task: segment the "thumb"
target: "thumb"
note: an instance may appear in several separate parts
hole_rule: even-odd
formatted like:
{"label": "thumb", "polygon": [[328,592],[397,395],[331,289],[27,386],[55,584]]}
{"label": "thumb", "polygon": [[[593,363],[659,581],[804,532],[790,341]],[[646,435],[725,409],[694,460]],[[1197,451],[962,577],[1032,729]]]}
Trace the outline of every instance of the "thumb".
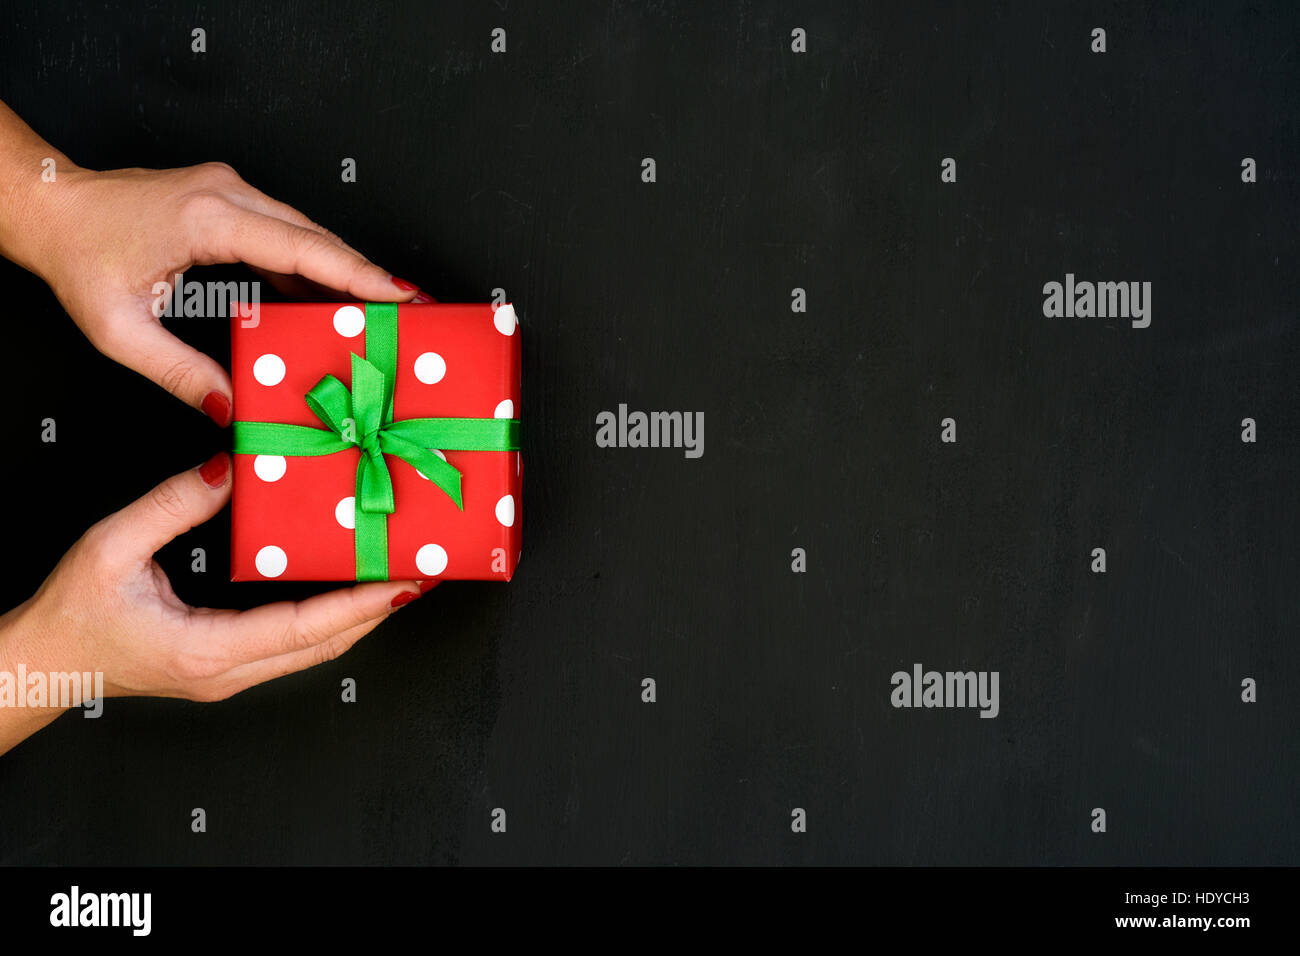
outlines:
{"label": "thumb", "polygon": [[116,513],[109,521],[138,547],[138,556],[152,555],[174,538],[213,517],[229,499],[231,485],[230,455],[222,451],[204,464],[167,479],[143,496]]}
{"label": "thumb", "polygon": [[223,367],[209,356],[183,342],[155,321],[128,323],[129,333],[121,345],[112,341],[104,351],[111,358],[145,376],[187,404],[202,411],[224,428],[230,423],[233,391],[229,376]]}

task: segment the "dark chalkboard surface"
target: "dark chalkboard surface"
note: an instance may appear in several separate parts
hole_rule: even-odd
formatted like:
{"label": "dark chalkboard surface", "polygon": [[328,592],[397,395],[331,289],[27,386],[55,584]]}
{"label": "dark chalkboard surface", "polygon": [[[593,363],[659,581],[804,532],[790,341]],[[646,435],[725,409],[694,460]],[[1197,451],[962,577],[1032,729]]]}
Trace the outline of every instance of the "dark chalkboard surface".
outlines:
{"label": "dark chalkboard surface", "polygon": [[[403,610],[341,659],[215,704],[112,699],[97,722],[69,714],[0,760],[0,863],[440,863],[1291,864],[1300,863],[1297,610],[1297,163],[1300,156],[1300,19],[1293,4],[1088,5],[608,2],[534,6],[502,2],[433,4],[9,4],[0,18],[0,97],[53,144],[87,167],[174,166],[219,159],[443,301],[485,302],[500,288],[518,310],[523,338],[524,558],[511,584],[450,582]],[[227,433],[91,348],[39,280],[4,262],[8,421],[6,609],[24,600],[89,524],[229,443]],[[159,557],[187,602],[242,607],[319,590],[315,585],[228,583],[229,512],[171,544]],[[597,416],[620,409],[702,414],[704,451],[597,446]],[[901,707],[893,674],[997,672],[998,709]],[[1122,282],[1137,294],[1119,316],[1053,315],[1047,283]],[[176,319],[176,333],[228,362],[225,322]],[[252,277],[233,268],[194,271],[192,278]],[[39,441],[43,418],[58,420],[58,443]],[[190,572],[194,547],[207,551],[208,573]],[[192,809],[206,810],[207,833],[191,832]]]}

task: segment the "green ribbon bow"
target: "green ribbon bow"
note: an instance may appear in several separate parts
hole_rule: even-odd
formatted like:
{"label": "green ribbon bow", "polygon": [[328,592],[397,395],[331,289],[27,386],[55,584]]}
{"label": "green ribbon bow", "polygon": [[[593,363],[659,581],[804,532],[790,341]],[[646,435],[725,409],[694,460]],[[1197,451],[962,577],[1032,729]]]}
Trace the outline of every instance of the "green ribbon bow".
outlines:
{"label": "green ribbon bow", "polygon": [[397,304],[365,303],[365,358],[351,354],[352,390],[328,373],[304,395],[307,404],[328,429],[277,423],[238,421],[233,423],[234,454],[294,456],[323,456],[354,447],[360,449],[355,492],[356,580],[384,580],[388,579],[387,516],[396,510],[392,484],[384,455],[393,455],[409,463],[447,494],[462,511],[461,472],[429,450],[518,451],[519,447],[519,419],[475,418],[422,418],[393,421],[393,399],[397,354]]}

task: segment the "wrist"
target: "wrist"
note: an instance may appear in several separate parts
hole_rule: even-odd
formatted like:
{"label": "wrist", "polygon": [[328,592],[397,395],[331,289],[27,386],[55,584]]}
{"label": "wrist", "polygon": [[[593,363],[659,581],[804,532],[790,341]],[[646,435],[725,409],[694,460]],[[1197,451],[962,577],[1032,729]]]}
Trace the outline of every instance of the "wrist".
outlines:
{"label": "wrist", "polygon": [[[78,213],[85,184],[95,173],[77,166],[58,154],[42,159],[30,159],[17,170],[5,197],[4,214],[0,219],[0,254],[37,275],[53,287],[61,253],[75,234],[67,225]],[[52,158],[55,163],[52,181],[44,178],[42,163]]]}
{"label": "wrist", "polygon": [[[65,700],[65,682],[51,673],[57,673],[58,665],[52,663],[56,658],[30,612],[30,601],[0,617],[0,754],[50,723],[80,701]],[[81,691],[83,700],[95,695],[93,675],[89,692]]]}
{"label": "wrist", "polygon": [[52,235],[57,235],[61,211],[73,203],[69,195],[82,174],[90,174],[48,143],[7,106],[0,101],[0,254],[45,278],[45,273],[41,267],[49,253]]}

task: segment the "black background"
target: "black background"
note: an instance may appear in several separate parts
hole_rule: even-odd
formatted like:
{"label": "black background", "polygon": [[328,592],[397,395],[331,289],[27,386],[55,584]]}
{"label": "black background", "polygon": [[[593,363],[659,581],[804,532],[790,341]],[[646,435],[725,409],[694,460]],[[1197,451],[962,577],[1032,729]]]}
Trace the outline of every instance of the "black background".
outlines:
{"label": "black background", "polygon": [[[250,4],[6,5],[0,50],[0,98],[81,165],[166,167],[219,159],[443,301],[486,301],[499,286],[519,311],[524,339],[524,559],[512,584],[450,583],[403,610],[340,660],[216,704],[112,699],[98,722],[68,715],[0,760],[0,863],[448,863],[1293,864],[1299,861],[1296,614],[1297,108],[1300,21],[1292,4],[916,4],[638,3]],[[97,355],[37,278],[0,263],[6,317],[7,525],[3,606],[21,603],[89,524],[228,444],[228,436],[145,380]],[[317,590],[311,585],[225,583],[230,521],[226,512],[162,552],[178,594],[195,604],[246,606]],[[912,666],[1000,671],[1002,712],[891,709],[889,675]],[[594,417],[618,406],[705,412],[705,454],[595,447]],[[1081,279],[1152,281],[1152,323],[1043,317],[1041,286],[1069,271]],[[178,319],[176,333],[228,361],[225,322]],[[1089,573],[1091,548],[1107,548],[1109,573]],[[209,572],[189,572],[190,548],[207,549]],[[1092,27],[1108,29],[1108,53],[1089,52]],[[958,160],[958,183],[940,183],[940,159]],[[956,418],[959,443],[940,444],[940,421]],[[58,420],[58,444],[39,442],[42,418]],[[1089,832],[1091,808],[1107,809],[1108,833]],[[793,547],[808,549],[808,573],[790,573]],[[358,182],[340,182],[341,158],[357,158]],[[791,313],[791,288],[807,289],[808,313]],[[657,679],[658,703],[641,703],[641,678]],[[1258,443],[1240,442],[1241,418],[1258,421]],[[1259,681],[1259,703],[1240,702],[1245,676]],[[507,30],[508,53],[489,52],[492,28]],[[808,30],[808,53],[790,52],[792,28]],[[507,809],[508,833],[489,831],[492,808]],[[1240,182],[1244,156],[1258,160],[1258,183]],[[791,833],[791,808],[807,809],[808,832]],[[190,832],[192,808],[207,810],[208,833]],[[358,681],[358,703],[339,701],[344,677]],[[190,52],[192,28],[207,30],[207,53]],[[640,181],[645,156],[657,159],[658,182]]]}

